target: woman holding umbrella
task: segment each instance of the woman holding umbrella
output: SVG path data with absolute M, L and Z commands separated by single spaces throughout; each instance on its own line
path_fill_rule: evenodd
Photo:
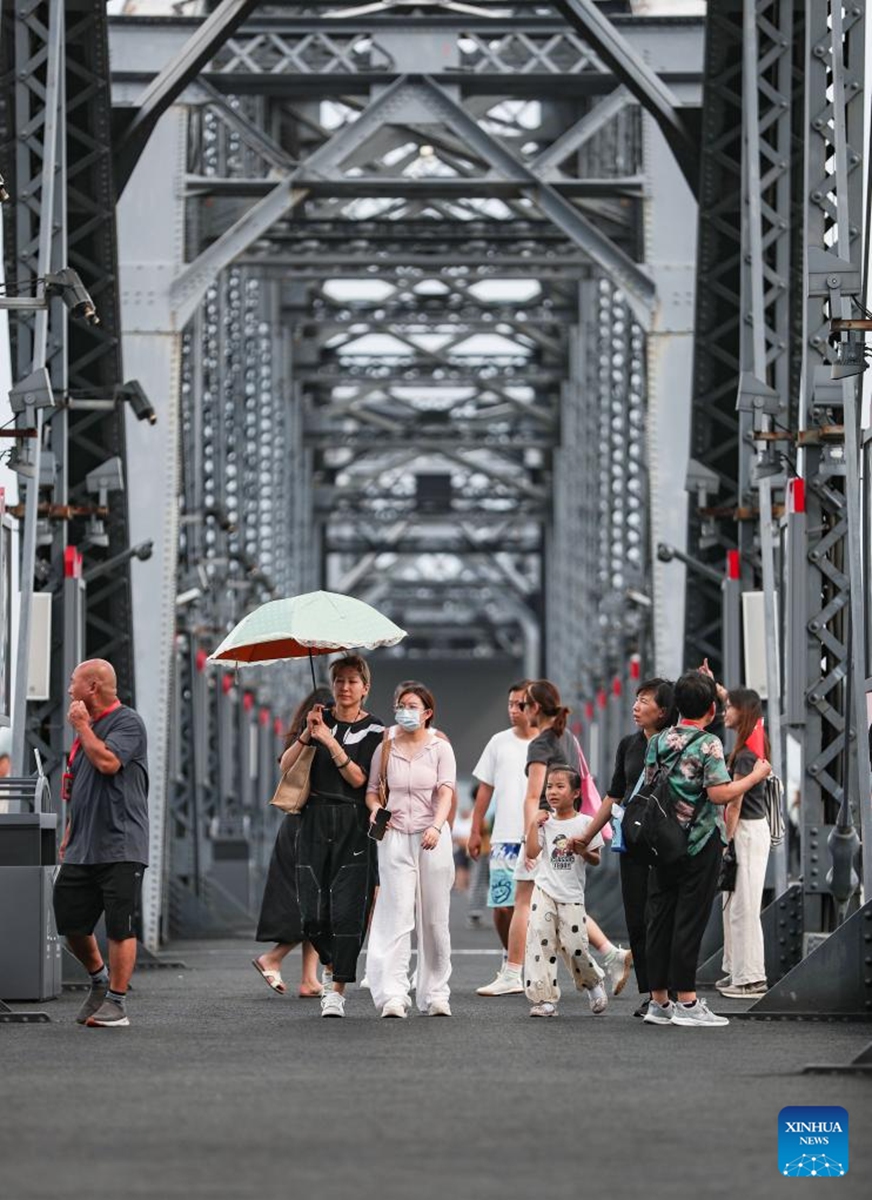
M 298 924 L 288 941 L 311 941 L 323 964 L 333 964 L 333 984 L 321 998 L 321 1016 L 344 1017 L 345 985 L 355 980 L 357 960 L 364 940 L 376 882 L 374 845 L 367 835 L 370 818 L 364 801 L 370 763 L 384 731 L 383 723 L 365 710 L 364 703 L 372 682 L 368 665 L 360 655 L 349 655 L 330 663 L 333 708 L 312 707 L 301 734 L 282 756 L 281 771 L 288 771 L 306 745 L 316 744 L 310 777 L 310 794 L 300 818 L 296 847 L 296 891 Z
M 310 794 L 302 813 L 296 847 L 296 891 L 299 915 L 292 942 L 310 940 L 323 963 L 333 965 L 333 986 L 321 997 L 322 1016 L 343 1017 L 345 984 L 355 979 L 357 961 L 366 932 L 376 880 L 376 859 L 367 835 L 369 821 L 364 800 L 370 762 L 383 734 L 383 724 L 363 709 L 370 686 L 370 669 L 360 654 L 350 654 L 330 664 L 334 707 L 326 710 L 316 704 L 307 717 L 305 729 L 281 757 L 281 770 L 287 773 L 307 745 L 316 745 L 309 778 Z M 396 645 L 407 633 L 370 606 L 353 597 L 319 591 L 266 603 L 244 617 L 209 658 L 213 661 L 238 664 L 261 663 L 308 656 L 315 688 L 313 656 L 352 647 L 367 649 Z

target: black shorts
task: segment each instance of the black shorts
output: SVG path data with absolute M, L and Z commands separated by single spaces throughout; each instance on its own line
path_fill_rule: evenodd
M 101 915 L 105 912 L 107 937 L 118 941 L 138 937 L 144 864 L 131 862 L 115 862 L 106 864 L 91 865 L 63 864 L 54 887 L 53 902 L 58 933 L 62 935 L 88 935 L 92 933 Z

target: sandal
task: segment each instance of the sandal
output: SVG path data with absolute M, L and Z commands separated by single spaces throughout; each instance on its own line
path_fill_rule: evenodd
M 264 966 L 258 958 L 251 960 L 252 964 L 271 989 L 280 994 L 285 994 L 287 989 L 279 970 L 275 970 Z

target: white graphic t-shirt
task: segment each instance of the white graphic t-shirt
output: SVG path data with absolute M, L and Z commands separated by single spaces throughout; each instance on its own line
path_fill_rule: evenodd
M 496 734 L 490 739 L 473 771 L 474 777 L 481 782 L 494 788 L 494 823 L 490 841 L 520 843 L 524 837 L 523 805 L 527 784 L 525 772 L 529 740 L 518 737 L 511 728 Z
M 558 903 L 584 903 L 586 866 L 585 860 L 579 855 L 567 851 L 566 847 L 569 839 L 581 836 L 593 819 L 589 816 L 578 814 L 568 820 L 558 820 L 552 815 L 539 829 L 539 839 L 542 851 L 537 861 L 539 865 L 536 877 L 537 886 Z M 604 845 L 601 835 L 597 834 L 590 844 L 590 849 L 597 849 Z

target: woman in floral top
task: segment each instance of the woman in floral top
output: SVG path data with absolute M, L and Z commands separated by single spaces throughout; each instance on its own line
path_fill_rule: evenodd
M 689 671 L 675 684 L 675 700 L 681 721 L 650 740 L 645 765 L 650 781 L 658 762 L 668 769 L 678 819 L 689 826 L 687 855 L 672 865 L 652 868 L 649 887 L 647 954 L 652 1001 L 644 1020 L 654 1025 L 717 1026 L 729 1024 L 726 1018 L 713 1014 L 695 992 L 695 976 L 700 947 L 715 896 L 719 863 L 726 838 L 721 807 L 738 798 L 770 773 L 770 764 L 761 759 L 745 777 L 731 782 L 720 739 L 706 730 L 716 714 L 715 682 L 699 671 Z M 669 990 L 678 994 L 676 1003 L 669 1000 Z

